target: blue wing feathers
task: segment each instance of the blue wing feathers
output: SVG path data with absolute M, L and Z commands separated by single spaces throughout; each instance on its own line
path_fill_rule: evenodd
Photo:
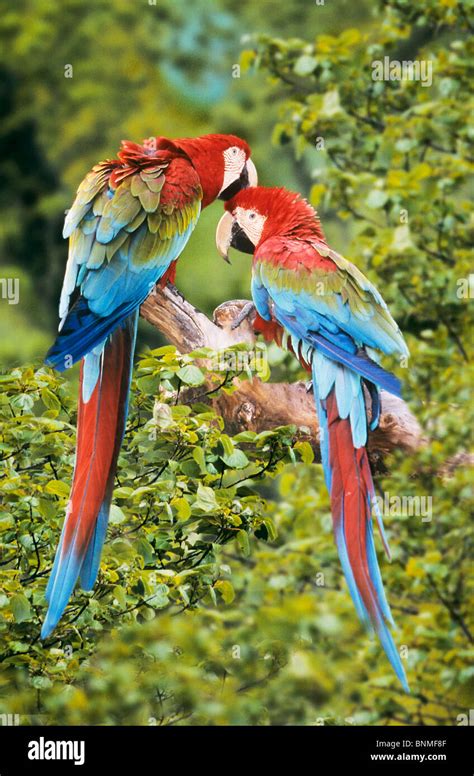
M 390 393 L 401 396 L 401 384 L 397 377 L 384 369 L 369 357 L 363 349 L 356 349 L 352 353 L 340 347 L 321 335 L 306 329 L 296 318 L 283 314 L 278 308 L 277 317 L 281 324 L 293 335 L 309 344 L 324 355 L 336 362 L 352 370 L 364 378 Z

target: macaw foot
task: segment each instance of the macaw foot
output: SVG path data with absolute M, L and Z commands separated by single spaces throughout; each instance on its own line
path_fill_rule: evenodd
M 238 316 L 234 319 L 230 329 L 235 330 L 242 324 L 242 322 L 251 316 L 256 314 L 256 310 L 255 306 L 252 302 L 248 302 L 242 309 Z
M 184 296 L 180 291 L 175 284 L 169 281 L 168 281 L 166 285 L 167 285 L 171 292 L 180 298 L 182 302 L 186 301 Z

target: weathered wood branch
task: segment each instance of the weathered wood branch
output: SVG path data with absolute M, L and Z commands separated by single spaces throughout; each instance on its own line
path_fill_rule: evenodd
M 306 383 L 265 383 L 255 377 L 252 381 L 242 381 L 236 391 L 230 395 L 223 393 L 208 397 L 209 402 L 223 418 L 228 432 L 232 434 L 247 429 L 259 432 L 279 426 L 293 424 L 298 428 L 300 436 L 310 441 L 317 454 L 319 453 L 319 428 L 312 394 L 307 392 Z M 236 330 L 231 329 L 232 323 L 248 300 L 235 300 L 224 303 L 215 310 L 213 321 L 194 307 L 171 286 L 162 290 L 156 289 L 141 306 L 141 314 L 146 320 L 159 329 L 170 343 L 183 353 L 202 347 L 218 350 L 243 342 L 251 344 L 255 342 L 255 334 L 248 319 L 244 320 Z M 382 409 L 379 427 L 369 436 L 369 449 L 372 459 L 376 459 L 397 448 L 413 454 L 423 443 L 422 432 L 416 419 L 403 401 L 382 391 Z

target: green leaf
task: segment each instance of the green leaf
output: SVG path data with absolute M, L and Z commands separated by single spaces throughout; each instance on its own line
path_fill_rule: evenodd
M 275 525 L 272 519 L 268 517 L 264 517 L 264 524 L 267 530 L 268 536 L 268 541 L 275 541 L 277 537 L 278 533 Z
M 318 64 L 317 59 L 309 55 L 303 54 L 296 61 L 293 68 L 294 73 L 300 77 L 304 77 L 311 74 L 314 70 Z
M 158 358 L 170 354 L 176 354 L 176 348 L 171 345 L 166 345 L 158 348 L 152 349 L 148 353 L 153 356 Z
M 240 443 L 253 443 L 256 437 L 256 432 L 252 431 L 242 431 L 234 437 L 235 441 Z
M 13 397 L 11 403 L 14 408 L 19 409 L 25 412 L 30 412 L 33 407 L 34 403 L 34 398 L 31 394 L 21 393 Z
M 250 555 L 250 546 L 248 534 L 245 530 L 242 529 L 237 532 L 236 538 L 237 544 L 242 554 L 246 557 Z
M 201 369 L 194 365 L 188 365 L 182 367 L 177 371 L 177 375 L 183 383 L 193 386 L 198 386 L 203 384 L 205 380 L 205 377 Z
M 233 469 L 243 469 L 249 464 L 249 460 L 245 453 L 239 449 L 235 449 L 231 454 L 221 456 L 222 459 L 227 466 Z
M 306 464 L 311 464 L 314 460 L 314 452 L 309 442 L 305 441 L 298 441 L 294 446 L 295 449 L 300 455 L 302 462 Z
M 112 593 L 114 597 L 122 608 L 125 608 L 127 604 L 126 595 L 126 591 L 121 585 L 117 585 L 113 587 Z
M 172 409 L 168 404 L 160 402 L 155 402 L 153 410 L 153 420 L 160 430 L 165 430 L 172 427 L 174 422 L 172 414 Z
M 366 200 L 366 204 L 368 208 L 375 209 L 380 208 L 384 206 L 388 199 L 388 195 L 385 191 L 378 189 L 373 189 L 368 196 Z
M 116 488 L 114 491 L 114 497 L 117 498 L 128 499 L 132 496 L 133 492 L 133 488 L 129 487 L 121 486 L 123 487 Z
M 44 489 L 45 492 L 62 497 L 67 497 L 70 492 L 70 484 L 59 480 L 52 480 L 47 483 Z
M 186 499 L 186 498 L 182 497 L 173 502 L 173 506 L 177 512 L 177 516 L 179 520 L 187 520 L 191 516 L 192 512 L 190 505 Z
M 40 393 L 42 401 L 48 409 L 57 410 L 58 412 L 61 408 L 60 402 L 57 397 L 52 391 L 47 388 L 43 388 Z
M 109 517 L 110 523 L 115 525 L 123 523 L 126 519 L 126 516 L 122 509 L 113 503 L 110 508 L 110 512 Z
M 207 471 L 205 455 L 203 448 L 199 446 L 194 447 L 192 454 L 194 460 L 198 465 L 201 473 L 206 475 Z
M 205 512 L 210 512 L 215 511 L 218 507 L 214 490 L 211 488 L 199 485 L 197 492 L 197 497 L 193 505 Z
M 15 519 L 13 515 L 6 513 L 0 513 L 0 533 L 15 525 Z
M 339 92 L 337 88 L 329 91 L 325 93 L 320 111 L 320 115 L 326 118 L 332 118 L 337 114 L 342 113 L 342 109 L 340 103 Z
M 214 585 L 214 589 L 218 591 L 226 604 L 231 604 L 235 597 L 235 591 L 230 581 L 226 580 L 218 580 Z
M 229 436 L 225 434 L 221 434 L 220 438 L 219 440 L 223 448 L 224 456 L 231 456 L 234 451 L 234 445 L 232 441 Z
M 149 542 L 145 538 L 140 538 L 136 544 L 136 550 L 138 554 L 142 556 L 145 562 L 145 565 L 149 565 L 153 563 L 154 557 L 154 552 L 153 548 Z
M 40 690 L 45 690 L 50 688 L 53 686 L 53 682 L 46 676 L 38 676 L 31 677 L 31 684 L 35 689 Z
M 211 598 L 212 602 L 214 606 L 217 606 L 217 598 L 216 593 L 214 589 L 210 584 L 208 587 L 208 591 Z
M 147 598 L 147 604 L 151 606 L 156 609 L 162 608 L 168 605 L 169 601 L 168 592 L 169 594 L 169 588 L 166 584 L 162 583 L 157 586 L 155 593 L 152 596 Z
M 30 603 L 26 597 L 22 594 L 14 594 L 10 600 L 10 605 L 15 621 L 19 623 L 30 620 L 32 617 L 32 611 Z

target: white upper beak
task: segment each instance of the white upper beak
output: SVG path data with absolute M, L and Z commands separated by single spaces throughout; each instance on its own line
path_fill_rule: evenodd
M 256 168 L 251 158 L 249 157 L 246 163 L 248 173 L 249 181 L 249 186 L 254 187 L 258 185 L 258 176 Z
M 225 211 L 218 224 L 216 231 L 216 243 L 217 249 L 220 255 L 227 263 L 231 263 L 228 257 L 228 253 L 231 245 L 232 235 L 232 230 L 234 219 L 232 215 L 227 211 Z

